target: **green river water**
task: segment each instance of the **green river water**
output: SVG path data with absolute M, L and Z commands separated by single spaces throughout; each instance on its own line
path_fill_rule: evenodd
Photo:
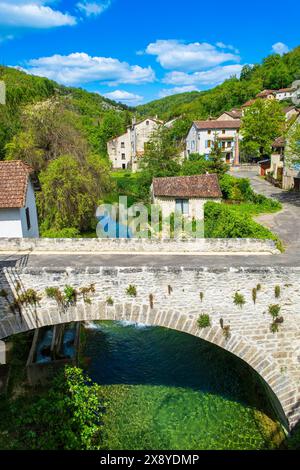
M 190 450 L 213 449 L 258 449 L 275 448 L 281 442 L 282 434 L 271 411 L 266 393 L 254 371 L 244 363 L 229 353 L 198 338 L 183 333 L 156 327 L 148 327 L 119 322 L 101 322 L 90 325 L 87 330 L 84 353 L 88 363 L 87 370 L 93 380 L 103 385 L 103 398 L 106 403 L 106 414 L 104 420 L 104 448 L 115 450 L 185 449 Z

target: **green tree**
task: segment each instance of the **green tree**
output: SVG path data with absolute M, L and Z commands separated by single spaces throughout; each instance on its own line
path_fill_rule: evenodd
M 45 168 L 49 162 L 62 155 L 67 154 L 71 154 L 79 160 L 84 160 L 88 152 L 88 145 L 80 130 L 77 116 L 66 108 L 61 100 L 54 99 L 50 99 L 44 102 L 29 105 L 23 110 L 22 117 L 22 129 L 19 133 L 15 135 L 11 142 L 6 145 L 6 154 L 7 158 L 12 160 L 21 159 L 33 166 L 35 170 L 39 171 Z
M 70 367 L 66 367 L 63 372 L 58 375 L 47 393 L 25 406 L 23 400 L 18 399 L 13 406 L 13 412 L 17 425 L 15 430 L 17 437 L 17 445 L 27 449 L 40 450 L 98 450 L 101 445 L 101 427 L 104 408 L 99 399 L 100 385 L 92 384 L 90 379 L 84 375 L 81 369 Z
M 229 166 L 225 163 L 219 139 L 215 136 L 212 146 L 212 149 L 209 155 L 210 171 L 210 173 L 215 173 L 219 175 L 223 175 L 229 170 Z
M 46 169 L 40 173 L 40 179 L 42 190 L 37 199 L 39 212 L 42 221 L 41 228 L 42 232 L 49 230 L 59 230 L 67 228 L 76 228 L 81 232 L 89 230 L 95 222 L 95 210 L 102 196 L 110 187 L 107 164 L 100 161 L 97 156 L 90 156 L 83 163 L 76 160 L 70 155 L 66 155 L 58 158 L 50 163 Z
M 32 130 L 26 131 L 21 131 L 13 137 L 13 138 L 5 147 L 7 160 L 22 160 L 31 165 L 38 172 L 44 165 L 44 154 L 43 150 L 39 148 L 34 134 Z
M 162 126 L 153 134 L 152 138 L 145 147 L 145 152 L 140 161 L 141 172 L 139 174 L 137 183 L 138 185 L 139 199 L 145 201 L 149 199 L 149 194 L 150 186 L 154 177 L 164 177 L 175 176 L 180 174 L 179 154 L 180 150 L 177 144 L 171 136 L 170 130 Z
M 282 110 L 281 105 L 277 100 L 257 99 L 250 107 L 246 109 L 242 120 L 241 133 L 243 138 L 241 144 L 241 149 L 248 155 L 256 157 L 262 157 L 271 153 L 271 145 L 275 138 L 279 136 L 284 131 L 285 116 Z
M 180 170 L 179 157 L 180 159 L 179 148 L 170 136 L 170 130 L 163 127 L 160 127 L 153 135 L 152 139 L 147 144 L 145 148 L 145 152 L 141 160 L 141 166 L 142 170 L 147 172 L 152 179 L 152 177 L 167 176 L 174 176 L 178 174 Z
M 185 159 L 182 165 L 181 170 L 181 175 L 189 176 L 190 175 L 194 175 L 205 174 L 206 172 L 210 172 L 211 168 L 210 166 L 210 162 L 208 161 L 204 155 L 194 154 L 190 154 L 188 158 L 189 159 Z
M 104 116 L 99 129 L 99 136 L 100 140 L 99 144 L 100 148 L 99 149 L 101 153 L 107 153 L 107 141 L 114 137 L 118 136 L 125 132 L 126 128 L 126 124 L 128 123 L 128 113 L 124 116 L 119 112 L 114 111 L 116 110 L 109 110 Z

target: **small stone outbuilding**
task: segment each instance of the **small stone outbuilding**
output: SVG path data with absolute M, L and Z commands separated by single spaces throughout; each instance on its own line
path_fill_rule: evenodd
M 192 219 L 204 220 L 204 206 L 207 201 L 211 201 L 220 202 L 222 198 L 221 190 L 219 184 L 217 174 L 205 174 L 203 175 L 173 177 L 166 177 L 154 178 L 151 189 L 152 202 L 160 206 L 162 211 L 163 219 L 176 212 Z

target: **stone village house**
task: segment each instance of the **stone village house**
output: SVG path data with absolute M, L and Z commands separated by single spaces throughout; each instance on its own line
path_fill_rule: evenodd
M 281 137 L 276 138 L 272 144 L 272 151 L 271 158 L 263 160 L 259 162 L 260 168 L 260 175 L 265 176 L 269 175 L 273 178 L 272 182 L 280 184 L 283 189 L 288 190 L 293 189 L 300 192 L 300 165 L 289 165 L 286 157 L 286 153 L 288 145 L 288 139 Z M 285 114 L 286 113 L 287 120 L 294 118 L 295 119 L 291 127 L 300 123 L 300 117 L 299 110 L 294 107 L 286 108 Z
M 138 160 L 144 153 L 145 144 L 150 140 L 153 134 L 163 123 L 163 122 L 156 119 L 148 118 L 137 122 L 133 121 L 132 125 L 127 127 L 127 129 L 125 133 L 108 141 L 107 145 L 107 149 L 110 161 L 111 161 L 113 169 L 129 169 L 135 171 L 138 169 Z
M 217 175 L 213 174 L 206 174 L 204 175 L 185 176 L 175 177 L 164 177 L 154 178 L 151 187 L 151 195 L 152 203 L 157 204 L 161 209 L 163 219 L 167 218 L 173 213 L 179 213 L 191 219 L 204 220 L 204 206 L 207 201 L 221 202 L 222 195 Z
M 230 164 L 239 165 L 240 159 L 240 154 L 239 145 L 240 137 L 239 133 L 241 125 L 240 114 L 237 110 L 232 110 L 234 111 L 223 113 L 217 120 L 194 121 L 186 139 L 186 158 L 188 158 L 190 154 L 195 153 L 208 157 L 213 147 L 214 140 L 217 139 L 221 148 L 226 163 Z
M 0 237 L 21 238 L 25 238 L 29 237 L 34 238 L 39 237 L 38 221 L 35 197 L 35 190 L 40 189 L 38 181 L 34 174 L 34 170 L 28 165 L 21 161 L 0 161 Z

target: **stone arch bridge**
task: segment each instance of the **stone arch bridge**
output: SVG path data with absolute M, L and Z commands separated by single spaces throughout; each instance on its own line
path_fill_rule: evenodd
M 273 398 L 274 403 L 287 429 L 291 429 L 300 419 L 300 268 L 284 267 L 211 268 L 200 267 L 113 267 L 57 268 L 17 267 L 3 267 L 1 271 L 0 324 L 0 340 L 14 334 L 44 326 L 76 321 L 109 320 L 125 320 L 166 327 L 197 336 L 230 352 L 248 363 L 263 379 Z M 79 290 L 93 284 L 96 290 L 88 294 L 88 300 L 79 294 L 75 303 L 64 307 L 45 294 L 46 287 L 56 287 L 62 290 L 67 285 Z M 272 317 L 269 312 L 269 305 L 280 305 L 283 321 L 275 334 L 270 331 Z M 38 304 L 28 303 L 17 306 L 14 300 L 32 288 L 40 297 Z M 198 328 L 197 321 L 200 314 L 209 314 L 212 326 L 202 329 Z M 236 292 L 243 294 L 245 305 L 236 305 L 233 300 Z M 227 325 L 231 336 L 225 338 L 224 329 Z M 255 299 L 252 292 L 258 286 Z

